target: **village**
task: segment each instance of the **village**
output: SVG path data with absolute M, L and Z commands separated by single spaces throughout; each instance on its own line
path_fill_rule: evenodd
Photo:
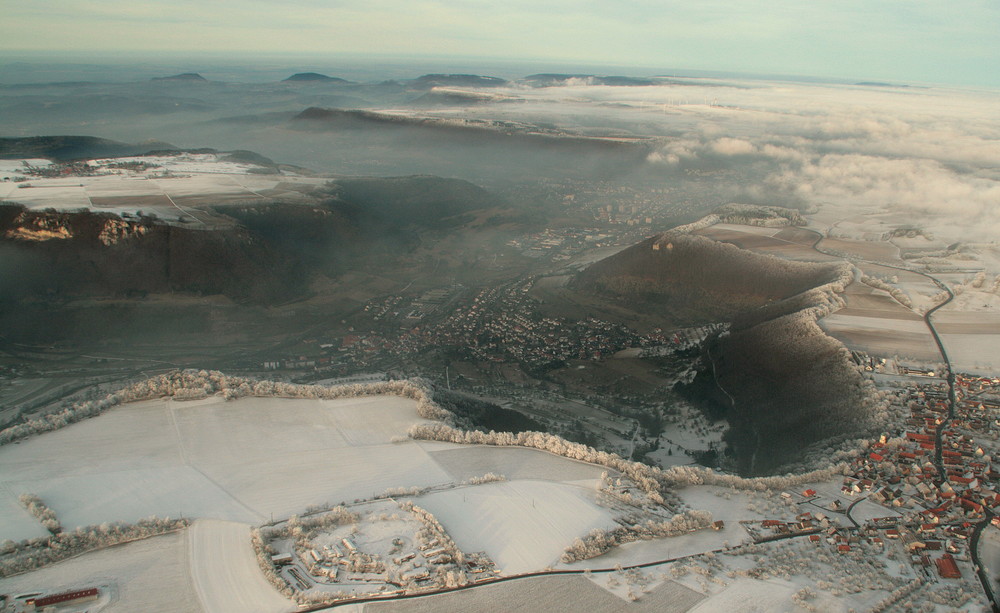
M 994 512 L 1000 502 L 995 484 L 999 476 L 992 459 L 997 452 L 1000 427 L 1000 379 L 955 374 L 955 417 L 949 420 L 949 385 L 922 372 L 905 386 L 898 402 L 909 411 L 905 430 L 894 436 L 882 435 L 863 456 L 853 460 L 837 491 L 820 485 L 793 492 L 787 491 L 780 495 L 804 510 L 792 521 L 780 519 L 741 522 L 756 544 L 804 536 L 817 547 L 826 547 L 846 556 L 878 557 L 912 567 L 914 576 L 928 583 L 956 580 L 981 581 L 991 600 L 1000 569 L 984 567 L 978 545 L 981 531 L 1000 524 Z

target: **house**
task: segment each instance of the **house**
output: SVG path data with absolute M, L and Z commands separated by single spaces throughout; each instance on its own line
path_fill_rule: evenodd
M 951 579 L 960 579 L 962 575 L 952 555 L 947 553 L 946 553 L 936 560 L 939 574 L 942 578 Z

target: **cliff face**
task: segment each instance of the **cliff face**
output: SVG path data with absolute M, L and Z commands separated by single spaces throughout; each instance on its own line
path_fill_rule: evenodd
M 577 287 L 609 295 L 637 310 L 673 309 L 699 313 L 703 319 L 730 322 L 730 332 L 710 341 L 705 348 L 702 369 L 695 381 L 681 390 L 689 399 L 713 407 L 715 415 L 725 417 L 731 426 L 726 436 L 741 475 L 767 475 L 804 460 L 807 450 L 863 433 L 877 421 L 871 385 L 861 376 L 843 345 L 823 332 L 815 322 L 836 300 L 835 291 L 850 275 L 842 265 L 793 262 L 759 254 L 702 237 L 670 232 L 639 244 L 588 268 L 574 281 Z
M 205 231 L 167 225 L 151 219 L 125 220 L 111 214 L 88 212 L 42 212 L 7 206 L 0 215 L 0 244 L 9 261 L 16 261 L 29 266 L 32 275 L 17 274 L 24 282 L 15 287 L 4 287 L 7 301 L 13 298 L 70 298 L 76 296 L 104 296 L 125 297 L 157 292 L 187 292 L 201 294 L 223 294 L 237 301 L 265 303 L 302 293 L 302 276 L 293 270 L 290 260 L 245 229 L 236 227 Z

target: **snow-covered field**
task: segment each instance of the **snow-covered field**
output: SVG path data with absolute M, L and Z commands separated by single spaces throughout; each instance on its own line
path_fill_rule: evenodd
M 0 579 L 0 593 L 15 594 L 43 589 L 57 591 L 61 588 L 81 588 L 114 583 L 117 598 L 101 613 L 132 613 L 140 611 L 156 611 L 160 613 L 192 613 L 215 610 L 201 608 L 189 570 L 188 534 L 180 532 L 155 537 L 85 554 L 29 573 Z
M 24 175 L 22 160 L 0 160 L 0 181 L 3 177 L 27 179 L 23 182 L 0 182 L 0 200 L 16 202 L 35 209 L 52 208 L 59 210 L 93 209 L 134 214 L 140 210 L 167 218 L 182 213 L 171 203 L 170 198 L 182 205 L 194 205 L 203 201 L 213 204 L 282 196 L 294 191 L 307 191 L 325 183 L 328 179 L 298 176 L 294 174 L 252 174 L 260 166 L 222 160 L 222 156 L 215 154 L 186 154 L 181 155 L 116 158 L 91 161 L 89 165 L 102 168 L 109 174 L 44 178 Z M 105 168 L 111 163 L 143 162 L 157 166 L 141 171 Z M 45 160 L 25 160 L 37 166 L 50 164 Z
M 250 398 L 228 403 L 219 398 L 191 403 L 157 400 L 117 407 L 101 416 L 0 449 L 0 522 L 6 537 L 17 540 L 41 535 L 16 500 L 22 493 L 38 493 L 69 528 L 118 520 L 134 521 L 147 515 L 201 517 L 256 523 L 274 513 L 278 517 L 300 512 L 311 504 L 370 496 L 396 486 L 423 486 L 453 481 L 415 442 L 389 443 L 391 437 L 402 435 L 411 424 L 425 421 L 416 415 L 414 401 L 391 396 L 330 401 Z
M 450 474 L 455 481 L 465 481 L 473 477 L 478 477 L 490 472 L 506 476 L 510 480 L 527 479 L 561 481 L 561 482 L 591 480 L 596 481 L 605 469 L 594 465 L 572 460 L 534 449 L 481 446 L 457 447 L 449 445 L 449 448 L 430 451 L 430 455 L 437 464 Z M 427 443 L 421 443 L 426 449 Z
M 507 582 L 439 595 L 391 602 L 365 604 L 364 613 L 443 613 L 477 611 L 582 611 L 597 613 L 609 613 L 621 611 L 643 611 L 581 576 L 551 576 L 531 578 Z
M 503 574 L 511 574 L 530 571 L 557 564 L 564 550 L 578 537 L 586 535 L 593 528 L 609 528 L 615 526 L 610 510 L 596 505 L 596 489 L 552 482 L 524 480 L 489 484 L 434 493 L 415 499 L 416 503 L 433 513 L 446 528 L 458 546 L 465 551 L 486 551 Z
M 776 579 L 764 581 L 743 578 L 736 581 L 720 592 L 691 609 L 691 613 L 716 613 L 722 611 L 796 612 L 803 610 L 790 600 L 797 588 L 792 582 Z
M 199 520 L 194 522 L 188 530 L 190 553 L 190 572 L 198 598 L 202 605 L 203 610 L 214 613 L 280 613 L 296 609 L 295 604 L 282 596 L 266 580 L 260 570 L 249 540 L 250 525 L 216 520 Z
M 934 314 L 933 320 L 956 371 L 987 375 L 993 375 L 1000 371 L 1000 313 L 992 312 L 955 311 L 945 308 Z
M 885 357 L 897 356 L 919 360 L 939 360 L 940 356 L 932 336 L 923 321 L 861 316 L 837 312 L 820 320 L 820 325 L 826 332 L 845 343 L 850 348 L 863 350 L 874 356 Z
M 989 526 L 982 532 L 979 548 L 979 554 L 987 574 L 993 582 L 993 587 L 994 591 L 1000 590 L 1000 529 L 994 526 Z

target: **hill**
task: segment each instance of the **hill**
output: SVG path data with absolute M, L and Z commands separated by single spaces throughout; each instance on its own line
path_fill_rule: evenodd
M 163 77 L 153 77 L 150 81 L 168 82 L 172 81 L 175 82 L 206 83 L 209 81 L 197 73 L 182 73 L 180 74 Z
M 422 89 L 429 89 L 442 86 L 485 87 L 500 87 L 505 86 L 509 83 L 504 79 L 496 77 L 470 74 L 428 74 L 417 78 L 410 83 L 411 87 Z
M 313 72 L 306 72 L 304 73 L 297 73 L 283 80 L 282 82 L 299 83 L 348 83 L 348 81 L 344 79 Z
M 154 151 L 177 150 L 173 145 L 159 141 L 149 141 L 142 143 L 130 144 L 89 136 L 38 136 L 18 138 L 0 138 L 0 159 L 43 158 L 58 162 L 109 157 L 118 157 L 140 155 Z
M 669 232 L 641 243 L 589 267 L 572 282 L 577 292 L 601 294 L 637 314 L 664 310 L 677 319 L 729 322 L 729 331 L 710 339 L 703 348 L 700 371 L 693 382 L 678 387 L 681 393 L 704 408 L 715 418 L 725 418 L 731 426 L 725 437 L 741 475 L 771 474 L 790 464 L 805 462 L 807 452 L 860 433 L 873 424 L 871 389 L 856 369 L 847 350 L 816 326 L 816 319 L 833 299 L 831 294 L 850 272 L 839 265 L 795 262 L 755 253 L 703 237 Z
M 701 323 L 728 318 L 742 311 L 759 307 L 774 301 L 789 298 L 830 281 L 836 275 L 834 267 L 788 261 L 752 253 L 734 246 L 697 236 L 681 234 L 668 234 L 651 238 L 589 267 L 574 280 L 573 285 L 577 289 L 596 292 L 613 298 L 643 312 L 668 310 L 681 314 L 688 313 Z

